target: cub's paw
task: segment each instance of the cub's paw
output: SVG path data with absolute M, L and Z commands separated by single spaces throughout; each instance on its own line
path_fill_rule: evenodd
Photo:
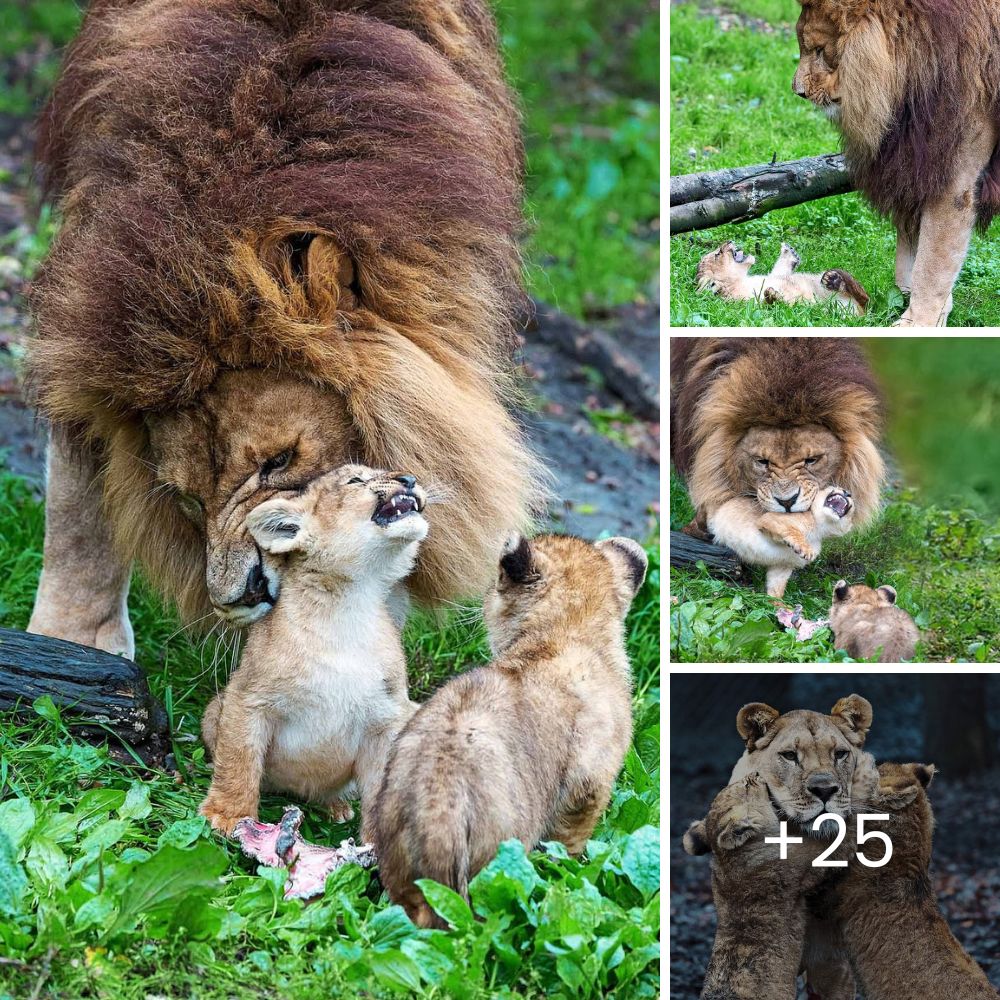
M 801 262 L 800 256 L 792 246 L 783 242 L 781 245 L 780 257 L 789 257 L 792 263 L 793 269 L 799 266 Z
M 828 270 L 822 274 L 820 280 L 822 285 L 829 290 L 835 292 L 843 291 L 845 288 L 845 283 L 843 273 L 839 270 Z
M 245 818 L 256 819 L 256 812 L 250 813 L 245 810 L 234 810 L 230 804 L 209 796 L 200 805 L 198 812 L 207 819 L 214 830 L 226 836 L 231 836 L 235 827 L 240 820 Z
M 813 562 L 819 556 L 819 551 L 808 543 L 804 538 L 798 539 L 785 537 L 783 541 L 796 555 L 807 563 Z
M 328 810 L 331 817 L 335 823 L 346 823 L 353 819 L 355 813 L 349 801 L 343 800 L 335 800 L 328 805 Z

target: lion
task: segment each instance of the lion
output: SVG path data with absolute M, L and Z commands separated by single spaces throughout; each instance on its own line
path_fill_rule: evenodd
M 824 888 L 814 906 L 837 925 L 865 1000 L 997 1000 L 998 993 L 974 959 L 961 947 L 940 911 L 929 873 L 934 821 L 926 790 L 935 772 L 933 765 L 884 763 L 879 765 L 878 793 L 864 810 L 889 816 L 886 832 L 892 843 L 891 859 L 882 867 L 870 867 L 851 859 L 846 875 Z
M 749 271 L 756 261 L 754 256 L 746 254 L 730 240 L 716 250 L 707 252 L 698 263 L 696 282 L 699 291 L 707 290 L 727 300 L 760 301 L 770 304 L 781 302 L 789 305 L 833 301 L 840 308 L 859 316 L 865 315 L 869 297 L 862 286 L 849 272 L 839 269 L 830 269 L 821 274 L 796 272 L 801 260 L 797 252 L 787 243 L 782 243 L 779 256 L 769 274 L 750 276 Z
M 824 109 L 839 128 L 854 183 L 878 212 L 890 216 L 897 230 L 896 285 L 911 298 L 897 325 L 908 326 L 944 326 L 952 309 L 953 288 L 966 256 L 973 227 L 987 228 L 1000 207 L 1000 94 L 996 81 L 1000 66 L 1000 6 L 987 0 L 971 0 L 961 3 L 916 3 L 911 0 L 802 0 L 797 27 L 800 58 L 793 82 L 794 92 Z
M 779 515 L 810 510 L 818 492 L 834 485 L 850 493 L 854 505 L 853 522 L 856 529 L 869 523 L 877 512 L 886 470 L 879 449 L 882 422 L 880 393 L 858 343 L 846 338 L 733 338 L 673 338 L 671 344 L 671 455 L 676 467 L 686 480 L 696 516 L 684 531 L 709 539 L 711 521 L 727 502 L 740 498 L 756 499 L 760 511 Z M 744 519 L 745 533 L 727 533 L 726 542 L 746 563 L 773 566 L 767 592 L 780 599 L 793 569 L 786 567 L 787 557 L 768 563 L 760 533 L 753 519 Z
M 355 3 L 254 0 L 93 0 L 39 123 L 38 153 L 49 195 L 62 211 L 62 230 L 32 289 L 36 331 L 28 354 L 28 386 L 39 411 L 51 424 L 44 565 L 29 629 L 130 656 L 135 652 L 126 599 L 133 561 L 188 621 L 213 613 L 232 626 L 245 626 L 270 612 L 280 590 L 280 571 L 265 564 L 245 525 L 248 512 L 273 496 L 296 494 L 321 474 L 350 460 L 381 468 L 405 468 L 448 499 L 407 588 L 428 602 L 484 592 L 505 536 L 528 525 L 545 495 L 545 475 L 510 413 L 517 318 L 524 304 L 519 253 L 521 148 L 516 111 L 503 79 L 495 28 L 486 0 L 365 0 Z

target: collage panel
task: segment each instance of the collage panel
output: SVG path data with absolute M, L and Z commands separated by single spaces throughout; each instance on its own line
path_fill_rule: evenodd
M 996 931 L 1000 917 L 1000 860 L 992 827 L 1000 811 L 1000 678 L 994 673 L 703 673 L 670 675 L 670 997 L 674 1000 L 813 1000 L 817 997 L 874 1000 L 995 1000 L 1000 986 L 1000 951 Z
M 672 337 L 670 341 L 670 656 L 672 662 L 949 662 L 996 663 L 1000 653 L 1000 338 L 890 337 L 737 337 Z

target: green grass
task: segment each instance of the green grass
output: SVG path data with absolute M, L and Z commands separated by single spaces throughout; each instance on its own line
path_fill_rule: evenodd
M 897 589 L 897 604 L 912 615 L 925 636 L 916 658 L 934 661 L 996 662 L 1000 655 L 1000 520 L 970 510 L 918 506 L 913 490 L 891 494 L 880 517 L 863 532 L 825 542 L 820 560 L 793 575 L 784 598 L 789 605 L 800 604 L 807 619 L 827 618 L 833 584 L 839 579 L 876 586 L 888 583 Z M 752 585 L 743 587 L 709 575 L 702 564 L 697 568 L 670 568 L 670 650 L 672 662 L 853 662 L 842 652 L 835 651 L 830 630 L 824 629 L 805 642 L 799 642 L 776 622 L 773 603 L 763 592 L 763 570 L 754 570 Z M 671 471 L 670 528 L 679 530 L 694 514 L 682 481 Z
M 652 549 L 650 578 L 635 603 L 627 625 L 636 678 L 634 742 L 613 797 L 583 861 L 568 859 L 557 845 L 526 855 L 511 842 L 476 881 L 471 898 L 477 921 L 462 901 L 441 891 L 438 905 L 454 926 L 450 931 L 419 931 L 384 897 L 370 874 L 352 865 L 332 875 L 322 900 L 309 906 L 281 900 L 282 874 L 255 865 L 209 831 L 195 811 L 211 780 L 198 734 L 199 715 L 232 661 L 227 641 L 193 639 L 139 578 L 130 599 L 140 661 L 172 720 L 178 776 L 113 760 L 105 749 L 74 739 L 72 723 L 44 699 L 26 719 L 0 719 L 0 954 L 16 964 L 0 964 L 0 997 L 50 996 L 55 997 L 251 997 L 309 998 L 410 995 L 433 997 L 656 996 L 658 979 L 659 551 Z M 0 471 L 0 627 L 24 628 L 41 562 L 43 509 L 22 480 Z M 435 620 L 426 616 L 412 622 L 405 637 L 414 697 L 422 697 L 454 672 L 488 659 L 481 629 L 466 611 Z M 329 844 L 356 833 L 355 825 L 334 825 L 320 811 L 307 809 L 304 836 Z M 262 816 L 277 819 L 285 799 L 264 798 Z
M 874 214 L 855 193 L 775 211 L 758 220 L 675 236 L 670 241 L 671 289 L 671 324 L 682 326 L 883 326 L 897 319 L 905 305 L 894 285 L 895 230 Z M 765 32 L 752 22 L 721 31 L 714 17 L 704 16 L 694 4 L 671 6 L 671 176 L 752 164 L 834 152 L 839 148 L 839 136 L 824 116 L 790 90 L 798 53 L 793 24 L 799 10 L 795 0 L 742 0 L 725 4 L 726 8 L 767 22 L 777 30 Z M 802 256 L 801 270 L 819 272 L 835 266 L 850 270 L 865 287 L 873 300 L 866 318 L 847 317 L 826 305 L 768 307 L 755 302 L 727 303 L 709 293 L 696 293 L 693 277 L 700 257 L 730 238 L 757 257 L 754 273 L 767 271 L 777 257 L 782 240 L 793 245 Z M 956 288 L 950 326 L 1000 326 L 1000 265 L 989 238 L 976 235 Z

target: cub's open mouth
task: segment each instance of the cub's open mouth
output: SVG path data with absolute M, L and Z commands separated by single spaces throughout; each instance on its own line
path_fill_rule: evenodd
M 732 252 L 734 261 L 738 263 L 742 263 L 746 258 L 746 254 L 740 249 L 734 248 Z
M 394 495 L 388 500 L 381 503 L 376 507 L 372 520 L 377 524 L 384 527 L 401 519 L 421 511 L 422 505 L 419 499 L 415 494 L 408 492 L 401 492 Z
M 831 493 L 825 500 L 824 505 L 834 511 L 839 517 L 843 517 L 848 513 L 851 503 L 846 493 Z

